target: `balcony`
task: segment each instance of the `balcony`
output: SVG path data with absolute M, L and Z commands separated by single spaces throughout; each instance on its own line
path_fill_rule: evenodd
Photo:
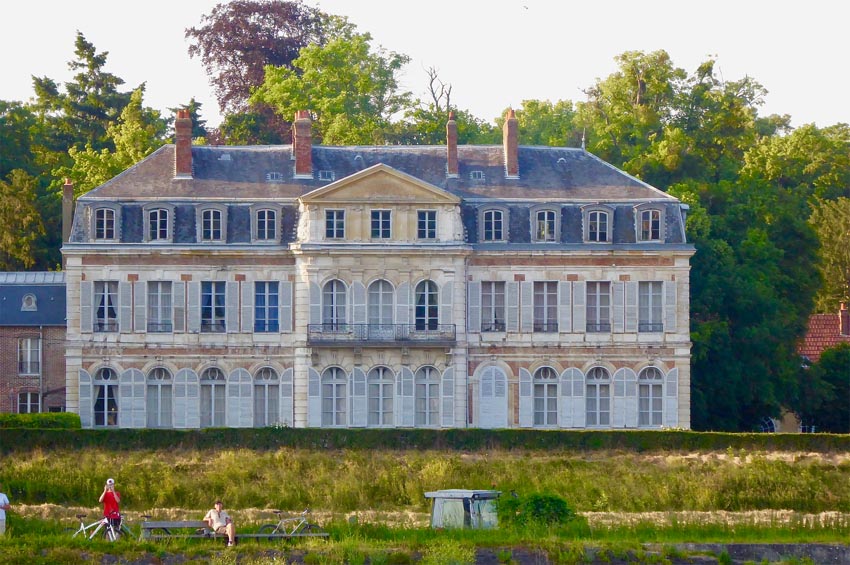
M 454 324 L 329 324 L 309 324 L 307 342 L 309 346 L 337 346 L 341 345 L 374 346 L 399 345 L 421 347 L 438 347 L 453 346 L 456 341 L 456 328 Z

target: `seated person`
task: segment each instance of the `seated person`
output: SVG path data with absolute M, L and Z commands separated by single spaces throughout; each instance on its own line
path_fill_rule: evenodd
M 228 538 L 227 547 L 235 546 L 235 527 L 229 515 L 223 509 L 223 504 L 221 500 L 217 500 L 213 509 L 209 510 L 203 519 L 215 533 L 222 534 L 226 534 Z

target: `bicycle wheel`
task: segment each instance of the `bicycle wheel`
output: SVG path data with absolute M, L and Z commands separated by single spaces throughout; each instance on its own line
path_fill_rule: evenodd
M 315 524 L 311 524 L 307 523 L 303 528 L 300 533 L 307 534 L 322 534 L 326 533 L 324 529 L 319 526 Z
M 277 528 L 277 524 L 265 524 L 260 527 L 258 531 L 261 534 L 272 534 L 276 533 Z
M 103 529 L 102 534 L 104 539 L 108 541 L 113 542 L 117 541 L 121 537 L 117 530 L 110 526 L 108 526 Z

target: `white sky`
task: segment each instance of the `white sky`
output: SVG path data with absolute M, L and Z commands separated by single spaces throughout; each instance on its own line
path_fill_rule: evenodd
M 369 31 L 377 44 L 413 58 L 404 75 L 404 86 L 418 96 L 426 94 L 426 67 L 436 67 L 442 80 L 453 85 L 452 98 L 456 105 L 489 122 L 507 106 L 519 107 L 524 99 L 583 100 L 582 90 L 617 69 L 613 57 L 625 51 L 666 49 L 675 65 L 691 72 L 712 54 L 724 79 L 735 80 L 750 75 L 770 91 L 759 114 L 790 114 L 795 126 L 813 122 L 822 127 L 841 122 L 850 123 L 850 81 L 844 65 L 850 43 L 850 3 L 845 0 L 716 0 L 707 3 L 682 0 L 586 0 L 582 3 L 566 0 L 306 0 L 329 13 L 347 16 L 362 32 Z M 140 3 L 120 0 L 32 1 L 4 2 L 0 10 L 3 31 L 0 36 L 0 100 L 26 100 L 33 96 L 31 76 L 47 76 L 63 83 L 72 76 L 66 65 L 72 58 L 77 29 L 100 51 L 109 51 L 107 70 L 126 80 L 126 89 L 147 82 L 145 104 L 163 110 L 188 102 L 193 96 L 203 104 L 202 113 L 211 127 L 219 124 L 218 106 L 199 59 L 189 59 L 183 30 L 200 24 L 201 14 L 208 14 L 219 0 L 148 0 Z

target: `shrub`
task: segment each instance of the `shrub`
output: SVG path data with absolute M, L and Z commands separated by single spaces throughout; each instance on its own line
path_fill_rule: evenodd
M 77 429 L 81 428 L 81 422 L 78 414 L 66 412 L 59 412 L 55 413 L 32 413 L 28 414 L 0 413 L 0 428 L 34 428 L 45 429 L 49 428 L 68 429 Z
M 534 493 L 524 497 L 506 497 L 498 501 L 497 509 L 500 523 L 518 525 L 556 525 L 565 524 L 575 519 L 575 512 L 562 497 L 551 494 Z

